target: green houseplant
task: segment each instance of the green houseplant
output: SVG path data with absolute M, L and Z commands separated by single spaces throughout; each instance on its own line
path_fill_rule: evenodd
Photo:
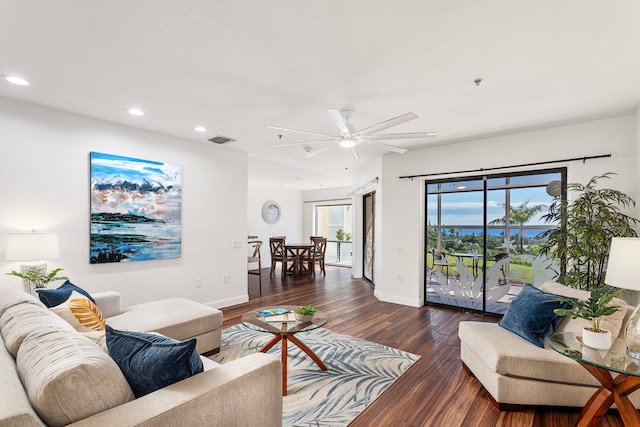
M 602 179 L 611 179 L 612 172 L 590 178 L 588 184 L 571 183 L 566 185 L 566 190 L 577 194 L 574 200 L 564 200 L 561 195 L 555 197 L 553 202 L 549 207 L 548 213 L 542 216 L 546 223 L 559 224 L 558 228 L 544 232 L 540 236 L 547 241 L 540 248 L 545 255 L 556 254 L 564 262 L 557 282 L 576 288 L 592 291 L 604 284 L 609 248 L 612 237 L 637 237 L 635 227 L 640 221 L 622 212 L 622 209 L 635 207 L 635 201 L 621 191 L 604 188 L 597 188 L 598 181 Z
M 614 305 L 610 305 L 611 301 L 622 292 L 622 289 L 615 288 L 605 285 L 596 288 L 592 291 L 589 298 L 585 301 L 581 301 L 573 298 L 565 297 L 559 297 L 554 299 L 566 303 L 574 307 L 571 309 L 555 309 L 554 313 L 563 316 L 569 316 L 574 319 L 579 318 L 591 322 L 591 327 L 587 328 L 583 328 L 583 343 L 590 347 L 600 349 L 608 349 L 611 344 L 611 335 L 610 331 L 600 328 L 600 322 L 602 317 L 610 315 L 618 311 L 621 307 Z
M 64 276 L 57 276 L 57 273 L 63 270 L 62 268 L 57 268 L 48 273 L 42 269 L 37 266 L 33 268 L 27 269 L 24 273 L 13 271 L 5 274 L 16 276 L 31 282 L 35 288 L 43 288 L 47 287 L 48 283 L 59 280 L 68 280 L 68 278 Z
M 296 319 L 301 322 L 308 322 L 312 320 L 314 315 L 314 314 L 318 311 L 311 306 L 313 305 L 308 305 L 304 306 L 300 306 L 295 312 Z

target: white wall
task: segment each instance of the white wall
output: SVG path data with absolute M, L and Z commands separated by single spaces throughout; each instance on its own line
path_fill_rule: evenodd
M 182 296 L 218 307 L 223 307 L 248 301 L 245 247 L 232 249 L 231 240 L 246 242 L 247 224 L 247 154 L 206 143 L 197 143 L 134 129 L 28 104 L 0 99 L 0 181 L 2 185 L 2 208 L 0 212 L 0 271 L 4 273 L 19 268 L 19 263 L 4 262 L 7 232 L 32 230 L 55 231 L 59 236 L 62 258 L 49 262 L 51 267 L 62 267 L 73 282 L 91 292 L 113 290 L 121 292 L 126 305 L 173 296 Z M 177 259 L 89 265 L 89 155 L 92 151 L 165 162 L 182 166 L 182 257 Z M 0 278 L 0 285 L 20 286 L 20 279 L 2 274 Z M 222 274 L 228 275 L 229 283 L 222 284 Z M 202 287 L 196 287 L 196 279 L 202 279 Z
M 258 183 L 249 183 L 248 188 L 248 215 L 248 235 L 258 236 L 258 240 L 262 240 L 263 244 L 261 251 L 262 268 L 269 268 L 271 260 L 269 245 L 269 238 L 273 236 L 286 236 L 288 242 L 294 243 L 308 240 L 303 237 L 303 214 L 302 191 L 264 186 Z M 262 208 L 264 203 L 269 200 L 275 200 L 281 207 L 281 218 L 276 224 L 267 224 L 262 217 Z M 251 265 L 251 268 L 257 268 L 257 265 Z
M 491 138 L 409 152 L 404 155 L 386 156 L 382 157 L 381 193 L 377 192 L 382 221 L 377 262 L 381 270 L 376 279 L 376 296 L 381 300 L 414 306 L 423 305 L 424 191 L 424 179 L 399 179 L 399 176 L 457 171 L 563 159 L 613 153 L 613 158 L 555 164 L 551 167 L 568 166 L 568 181 L 586 183 L 592 176 L 611 171 L 619 174 L 611 180 L 604 183 L 607 187 L 619 189 L 638 201 L 638 126 L 635 114 L 618 117 Z M 402 281 L 397 277 L 402 273 Z

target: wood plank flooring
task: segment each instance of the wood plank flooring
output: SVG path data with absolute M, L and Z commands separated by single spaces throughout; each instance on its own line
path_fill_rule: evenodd
M 557 427 L 574 425 L 579 414 L 579 408 L 560 409 L 532 408 L 519 412 L 500 412 L 492 404 L 488 394 L 477 380 L 463 368 L 459 357 L 460 349 L 456 326 L 462 320 L 477 320 L 496 321 L 494 319 L 451 309 L 428 307 L 415 308 L 378 301 L 373 295 L 373 286 L 365 280 L 351 279 L 351 269 L 327 266 L 325 275 L 280 278 L 279 268 L 271 279 L 267 268 L 262 270 L 263 288 L 262 296 L 258 296 L 258 275 L 249 275 L 250 302 L 222 309 L 224 316 L 223 328 L 238 324 L 243 313 L 262 306 L 275 305 L 301 305 L 311 304 L 328 313 L 330 319 L 326 327 L 332 330 L 422 355 L 421 359 L 349 425 L 355 427 L 388 426 L 400 427 L 435 426 L 510 426 L 535 427 L 550 426 Z M 624 425 L 616 411 L 610 411 L 603 420 L 602 427 L 616 427 Z

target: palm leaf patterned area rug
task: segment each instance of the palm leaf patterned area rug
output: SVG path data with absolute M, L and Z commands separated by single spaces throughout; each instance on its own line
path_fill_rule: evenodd
M 291 342 L 288 347 L 288 395 L 283 397 L 283 425 L 292 427 L 305 426 L 346 426 L 384 391 L 388 387 L 418 360 L 420 356 L 365 340 L 337 333 L 321 327 L 312 331 L 299 333 L 295 336 L 314 351 L 327 367 L 328 371 L 323 371 L 304 353 Z M 215 361 L 222 364 L 260 350 L 274 335 L 268 333 L 255 331 L 242 325 L 235 325 L 222 331 L 222 345 L 220 353 L 209 357 Z M 280 359 L 281 348 L 279 343 L 267 352 Z

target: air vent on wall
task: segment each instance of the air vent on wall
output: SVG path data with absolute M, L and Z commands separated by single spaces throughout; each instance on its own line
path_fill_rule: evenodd
M 219 135 L 208 139 L 208 140 L 213 143 L 218 144 L 224 144 L 235 141 L 235 139 Z

